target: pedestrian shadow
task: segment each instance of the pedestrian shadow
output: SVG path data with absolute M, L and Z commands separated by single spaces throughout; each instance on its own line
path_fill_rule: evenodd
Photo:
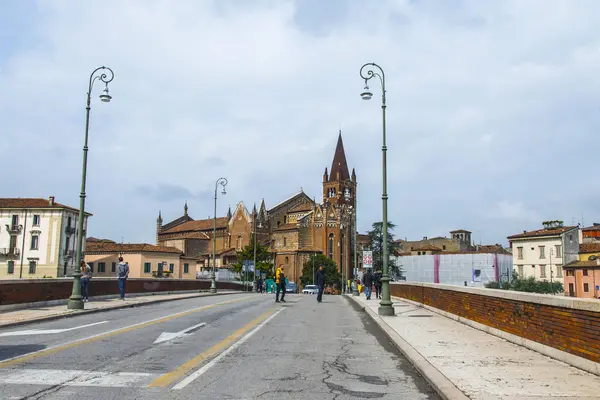
M 33 352 L 45 349 L 46 347 L 45 345 L 37 344 L 29 344 L 27 345 L 0 345 L 0 361 L 6 360 L 12 358 L 27 354 Z

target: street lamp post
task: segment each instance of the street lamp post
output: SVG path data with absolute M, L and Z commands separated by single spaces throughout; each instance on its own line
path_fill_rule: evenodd
M 72 294 L 67 302 L 68 309 L 83 309 L 84 305 L 81 293 L 80 279 L 82 274 L 80 263 L 82 258 L 83 236 L 85 209 L 85 197 L 87 162 L 89 124 L 91 104 L 91 94 L 94 82 L 98 79 L 105 84 L 105 88 L 99 97 L 102 102 L 110 102 L 112 97 L 109 94 L 108 85 L 114 78 L 114 74 L 111 68 L 101 66 L 93 71 L 90 77 L 87 98 L 85 135 L 83 152 L 82 180 L 81 185 L 79 215 L 77 234 L 76 255 L 75 270 L 73 276 L 73 285 Z
M 358 272 L 358 265 L 357 242 L 357 222 L 356 191 L 355 189 L 354 198 L 354 203 L 353 207 L 354 211 L 353 216 L 354 217 L 353 222 L 353 234 L 354 242 L 353 240 L 354 258 L 354 268 L 353 272 L 354 276 L 354 285 L 352 293 L 353 296 L 359 296 L 360 294 L 358 290 L 357 276 Z
M 383 69 L 378 65 L 374 63 L 367 63 L 362 66 L 360 70 L 360 76 L 365 82 L 365 87 L 361 97 L 365 100 L 371 99 L 373 94 L 369 90 L 368 81 L 375 76 L 379 78 L 382 89 L 382 125 L 383 129 L 382 160 L 382 176 L 383 180 L 382 195 L 382 214 L 383 246 L 382 256 L 383 260 L 382 287 L 382 300 L 377 314 L 384 316 L 393 316 L 395 313 L 391 300 L 389 283 L 388 256 L 387 236 L 388 230 L 387 202 L 388 198 L 387 191 L 387 163 L 386 154 L 387 150 L 386 141 L 386 99 L 385 76 Z M 375 67 L 375 72 L 371 67 Z
M 226 193 L 226 186 L 228 182 L 226 178 L 220 178 L 215 182 L 214 201 L 214 208 L 213 231 L 213 253 L 212 257 L 213 261 L 213 264 L 211 272 L 211 281 L 210 294 L 217 294 L 216 279 L 215 273 L 216 265 L 216 239 L 217 241 L 216 232 L 216 224 L 217 202 L 217 191 L 219 184 L 222 186 L 222 194 L 225 195 Z

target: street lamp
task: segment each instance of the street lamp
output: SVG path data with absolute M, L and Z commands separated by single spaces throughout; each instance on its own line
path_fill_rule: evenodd
M 253 287 L 255 287 L 257 280 L 257 274 L 256 270 L 257 270 L 256 262 L 257 242 L 257 237 L 256 239 L 257 233 L 257 229 L 255 228 L 259 228 L 262 229 L 262 223 L 259 222 L 258 226 L 256 226 L 256 214 L 255 212 L 253 225 L 254 227 L 254 248 L 253 253 L 254 273 L 254 282 Z M 256 286 L 256 291 L 257 293 L 259 289 L 258 286 Z
M 72 294 L 68 301 L 68 309 L 83 309 L 84 305 L 81 294 L 80 277 L 81 279 L 81 268 L 80 263 L 82 258 L 84 215 L 85 199 L 86 195 L 85 191 L 86 183 L 87 157 L 88 147 L 89 119 L 90 115 L 91 94 L 94 82 L 98 79 L 105 84 L 105 88 L 100 96 L 101 102 L 110 102 L 112 97 L 109 94 L 108 85 L 114 78 L 114 73 L 109 67 L 101 66 L 93 71 L 90 77 L 87 98 L 85 135 L 83 151 L 82 184 L 81 185 L 79 215 L 77 234 L 76 256 L 75 269 L 73 276 L 73 285 Z
M 383 179 L 382 196 L 382 219 L 383 246 L 382 256 L 383 260 L 382 289 L 382 299 L 378 311 L 379 315 L 386 316 L 393 316 L 395 313 L 391 300 L 389 282 L 387 234 L 388 230 L 387 202 L 388 198 L 387 191 L 387 167 L 386 154 L 387 150 L 386 143 L 386 100 L 385 77 L 383 69 L 375 63 L 367 63 L 360 68 L 360 76 L 365 82 L 365 86 L 364 90 L 361 94 L 362 100 L 370 100 L 373 95 L 368 86 L 368 81 L 375 76 L 379 78 L 382 88 L 382 119 L 383 133 L 382 156 L 382 175 Z M 372 67 L 377 68 L 374 72 Z
M 217 196 L 217 190 L 219 185 L 223 186 L 222 187 L 222 194 L 225 195 L 226 193 L 226 186 L 228 182 L 226 178 L 220 178 L 215 182 L 214 201 L 214 209 L 213 232 L 213 264 L 211 272 L 211 281 L 210 294 L 217 294 L 216 281 L 215 271 L 216 265 L 216 228 Z

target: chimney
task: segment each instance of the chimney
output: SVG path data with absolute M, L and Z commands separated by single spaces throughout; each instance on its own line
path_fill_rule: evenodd
M 54 206 L 55 204 L 55 198 L 54 196 L 50 196 L 49 199 L 49 206 Z

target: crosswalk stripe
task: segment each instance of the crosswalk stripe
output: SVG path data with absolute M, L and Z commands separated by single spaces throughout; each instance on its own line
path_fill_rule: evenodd
M 156 376 L 155 374 L 131 372 L 115 372 L 68 370 L 32 369 L 27 369 L 6 369 L 0 370 L 0 385 L 10 384 L 14 385 L 75 386 L 119 387 L 146 387 Z

